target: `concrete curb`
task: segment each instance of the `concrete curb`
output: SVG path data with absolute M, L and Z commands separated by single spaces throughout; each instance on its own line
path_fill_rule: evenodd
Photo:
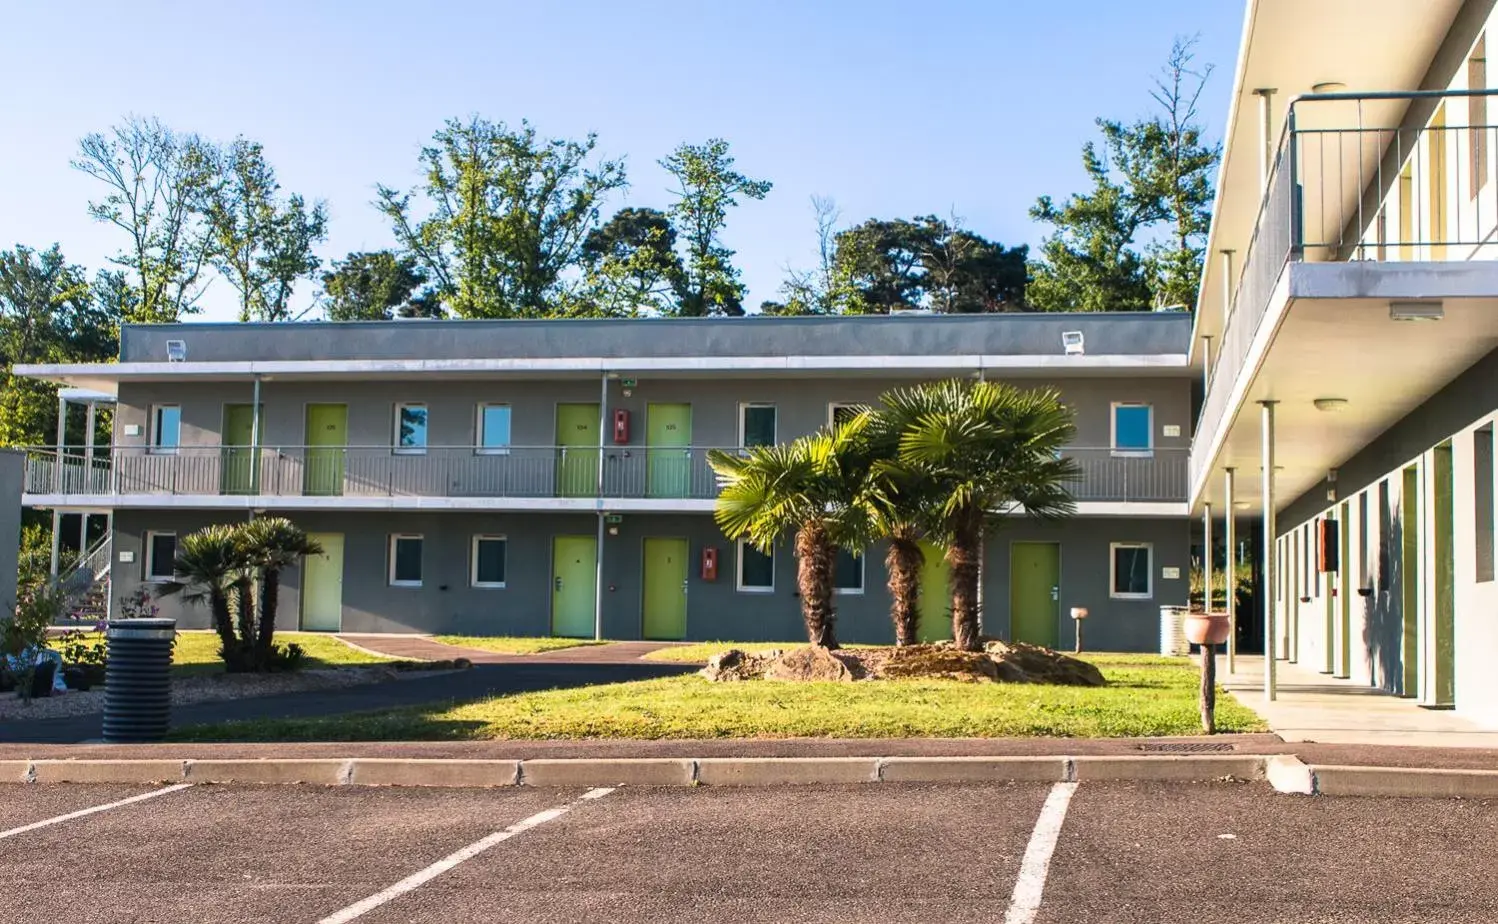
M 1498 798 L 1498 771 L 1307 765 L 1292 755 L 1187 755 L 1183 756 L 843 757 L 772 758 L 768 757 L 544 759 L 521 760 L 369 758 L 260 759 L 0 760 L 0 784 L 89 783 L 307 784 L 329 786 L 495 787 L 696 786 L 758 786 L 936 782 L 1146 782 L 1267 781 L 1276 792 L 1296 795 L 1467 798 Z

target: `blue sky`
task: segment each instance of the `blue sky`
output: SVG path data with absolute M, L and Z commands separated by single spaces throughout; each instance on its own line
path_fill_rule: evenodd
M 61 244 L 69 259 L 97 269 L 123 243 L 117 231 L 92 222 L 85 209 L 98 184 L 67 165 L 79 138 L 132 112 L 157 116 L 172 127 L 225 141 L 240 133 L 262 142 L 285 190 L 328 201 L 332 220 L 323 258 L 392 244 L 387 222 L 370 205 L 376 183 L 415 185 L 419 149 L 446 117 L 528 118 L 546 135 L 598 134 L 601 153 L 627 158 L 632 187 L 614 204 L 665 207 L 667 178 L 655 162 L 681 141 L 728 138 L 744 172 L 776 184 L 766 201 L 747 203 L 732 214 L 726 240 L 738 250 L 751 305 L 774 296 L 788 265 L 809 265 L 815 251 L 809 196 L 834 197 L 847 225 L 871 218 L 956 213 L 974 230 L 1007 244 L 1038 243 L 1044 232 L 1026 214 L 1040 193 L 1063 196 L 1082 187 L 1079 151 L 1099 114 L 1128 120 L 1149 110 L 1149 86 L 1177 34 L 1199 35 L 1198 60 L 1217 65 L 1201 107 L 1214 137 L 1225 120 L 1243 9 L 1241 0 L 1055 0 L 1039 3 L 1010 0 L 821 0 L 752 2 L 575 0 L 571 2 L 329 2 L 183 3 L 84 1 L 11 5 L 0 68 L 0 246 Z M 231 318 L 229 287 L 215 281 L 204 304 L 209 319 Z

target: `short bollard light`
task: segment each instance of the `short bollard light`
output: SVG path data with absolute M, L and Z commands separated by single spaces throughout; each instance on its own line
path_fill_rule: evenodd
M 1084 607 L 1072 607 L 1070 613 L 1075 625 L 1075 644 L 1074 653 L 1081 653 L 1083 650 L 1083 625 L 1084 621 L 1088 616 L 1088 609 Z
M 1187 642 L 1200 645 L 1201 661 L 1201 682 L 1199 700 L 1201 718 L 1204 734 L 1215 734 L 1215 646 L 1224 643 L 1229 637 L 1231 624 L 1226 613 L 1190 613 L 1185 618 L 1183 627 Z
M 167 734 L 170 718 L 171 663 L 175 629 L 175 619 L 128 619 L 108 622 L 106 630 L 107 653 L 103 723 L 103 737 L 106 743 L 132 743 L 162 741 Z

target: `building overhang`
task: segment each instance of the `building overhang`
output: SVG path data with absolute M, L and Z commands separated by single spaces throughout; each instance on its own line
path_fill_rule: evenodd
M 1225 502 L 1224 470 L 1232 466 L 1238 475 L 1235 499 L 1240 513 L 1261 513 L 1261 401 L 1275 402 L 1276 492 L 1278 508 L 1321 485 L 1334 489 L 1328 475 L 1498 346 L 1498 262 L 1434 263 L 1287 263 L 1236 382 L 1219 385 L 1234 388 L 1218 425 L 1196 435 L 1191 493 L 1193 511 L 1208 501 L 1220 512 Z M 1440 320 L 1395 320 L 1394 314 L 1422 314 L 1415 306 L 1440 304 Z M 1472 408 L 1477 415 L 1492 408 Z

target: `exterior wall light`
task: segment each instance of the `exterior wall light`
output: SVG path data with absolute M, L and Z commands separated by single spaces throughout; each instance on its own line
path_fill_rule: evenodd
M 1438 301 L 1390 301 L 1389 306 L 1390 320 L 1401 321 L 1412 321 L 1421 320 L 1436 321 L 1444 318 L 1443 303 Z
M 1316 409 L 1323 412 L 1333 413 L 1342 411 L 1346 408 L 1348 403 L 1347 399 L 1339 397 L 1321 397 L 1313 400 L 1313 404 Z

